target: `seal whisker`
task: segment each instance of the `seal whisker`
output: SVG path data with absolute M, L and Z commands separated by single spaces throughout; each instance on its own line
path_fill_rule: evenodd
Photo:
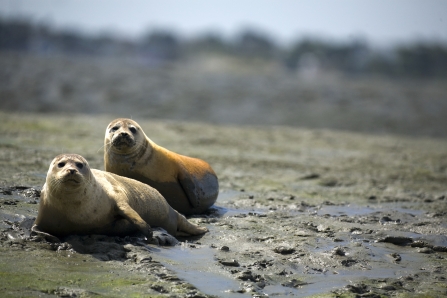
M 109 143 L 106 143 L 99 148 L 98 149 L 96 152 L 98 152 L 104 148 L 106 151 L 107 149 L 106 145 L 107 146 L 109 147 L 109 151 L 110 150 L 110 146 L 108 145 L 111 145 L 111 142 L 107 142 Z
M 107 143 L 103 146 L 105 150 L 104 150 L 107 155 L 112 148 L 112 143 L 111 141 Z

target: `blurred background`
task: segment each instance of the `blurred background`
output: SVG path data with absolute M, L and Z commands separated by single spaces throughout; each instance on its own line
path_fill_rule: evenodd
M 89 0 L 0 0 L 0 110 L 45 113 L 99 113 L 138 119 L 164 119 L 237 125 L 283 125 L 417 136 L 447 137 L 447 2 L 402 0 L 390 1 L 265 1 L 215 1 Z

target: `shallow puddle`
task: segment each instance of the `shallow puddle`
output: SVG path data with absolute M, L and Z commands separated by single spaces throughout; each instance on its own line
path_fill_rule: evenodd
M 147 246 L 148 250 L 150 250 L 154 259 L 161 263 L 169 269 L 175 272 L 178 277 L 196 286 L 201 292 L 212 295 L 217 295 L 220 297 L 251 297 L 251 295 L 238 293 L 235 292 L 240 289 L 240 284 L 233 279 L 229 273 L 218 266 L 214 256 L 216 250 L 208 247 L 190 248 L 187 243 L 182 245 L 170 248 Z
M 413 215 L 420 215 L 424 213 L 424 211 L 404 208 L 403 209 L 402 204 L 388 203 L 384 203 L 382 204 L 363 206 L 351 204 L 347 205 L 324 205 L 320 207 L 310 208 L 309 207 L 308 212 L 318 215 L 323 215 L 328 214 L 332 216 L 338 216 L 342 215 L 351 216 L 360 216 L 365 215 L 379 211 L 392 211 L 401 213 L 405 213 Z
M 211 207 L 213 214 L 219 217 L 228 217 L 241 215 L 258 214 L 265 214 L 267 210 L 265 210 L 258 208 L 232 208 L 225 205 L 235 200 L 239 200 L 242 195 L 250 196 L 247 193 L 234 190 L 227 190 L 219 193 L 218 199 L 215 204 Z

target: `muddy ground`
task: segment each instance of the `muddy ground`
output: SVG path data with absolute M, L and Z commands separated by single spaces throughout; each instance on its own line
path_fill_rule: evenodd
M 237 61 L 228 57 L 204 57 L 154 69 L 139 61 L 77 57 L 33 56 L 0 52 L 0 296 L 83 297 L 98 296 L 131 297 L 151 296 L 172 297 L 249 297 L 253 296 L 438 297 L 447 296 L 447 232 L 447 85 L 445 80 L 424 79 L 418 80 L 347 76 L 332 73 L 300 71 L 288 74 L 280 65 L 254 60 Z M 210 163 L 219 177 L 220 191 L 217 203 L 206 214 L 189 219 L 211 230 L 202 237 L 183 239 L 174 247 L 146 244 L 137 234 L 122 239 L 97 235 L 64 238 L 62 243 L 50 243 L 29 237 L 29 228 L 37 214 L 39 195 L 51 160 L 59 153 L 77 153 L 83 155 L 93 168 L 103 169 L 103 139 L 106 125 L 116 117 L 133 117 L 156 143 L 174 151 L 204 159 Z M 166 238 L 159 230 L 156 234 L 160 241 Z
M 100 115 L 62 115 L 1 112 L 0 145 L 0 296 L 81 297 L 99 296 L 240 297 L 286 296 L 363 297 L 441 297 L 447 294 L 447 140 L 437 139 L 351 133 L 332 130 L 295 128 L 280 126 L 237 126 L 171 121 L 150 121 L 143 118 L 134 118 L 155 142 L 174 151 L 208 160 L 219 176 L 220 192 L 217 204 L 204 215 L 190 217 L 191 221 L 207 227 L 211 231 L 201 237 L 183 239 L 174 247 L 145 244 L 138 235 L 122 238 L 99 236 L 70 236 L 61 243 L 50 243 L 29 237 L 29 228 L 37 214 L 39 195 L 50 162 L 56 154 L 72 152 L 83 155 L 93 168 L 103 169 L 103 139 L 105 128 L 114 116 Z

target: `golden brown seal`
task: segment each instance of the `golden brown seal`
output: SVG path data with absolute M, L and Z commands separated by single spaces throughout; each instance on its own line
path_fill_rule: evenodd
M 217 176 L 208 163 L 202 160 L 177 154 L 158 145 L 148 138 L 138 123 L 130 119 L 119 118 L 112 121 L 108 126 L 105 134 L 104 159 L 106 171 L 141 181 L 157 189 L 174 209 L 183 214 L 200 214 L 214 204 L 217 198 L 219 189 Z
M 206 228 L 197 226 L 187 221 L 185 217 L 170 207 L 166 201 L 157 190 L 138 181 L 106 172 L 90 168 L 87 162 L 82 156 L 74 154 L 63 154 L 54 158 L 50 165 L 46 180 L 42 190 L 40 204 L 37 218 L 33 227 L 33 231 L 46 233 L 57 236 L 65 236 L 71 234 L 98 234 L 123 236 L 140 230 L 147 238 L 152 236 L 151 226 L 161 227 L 174 236 L 179 235 L 197 235 L 207 232 Z

